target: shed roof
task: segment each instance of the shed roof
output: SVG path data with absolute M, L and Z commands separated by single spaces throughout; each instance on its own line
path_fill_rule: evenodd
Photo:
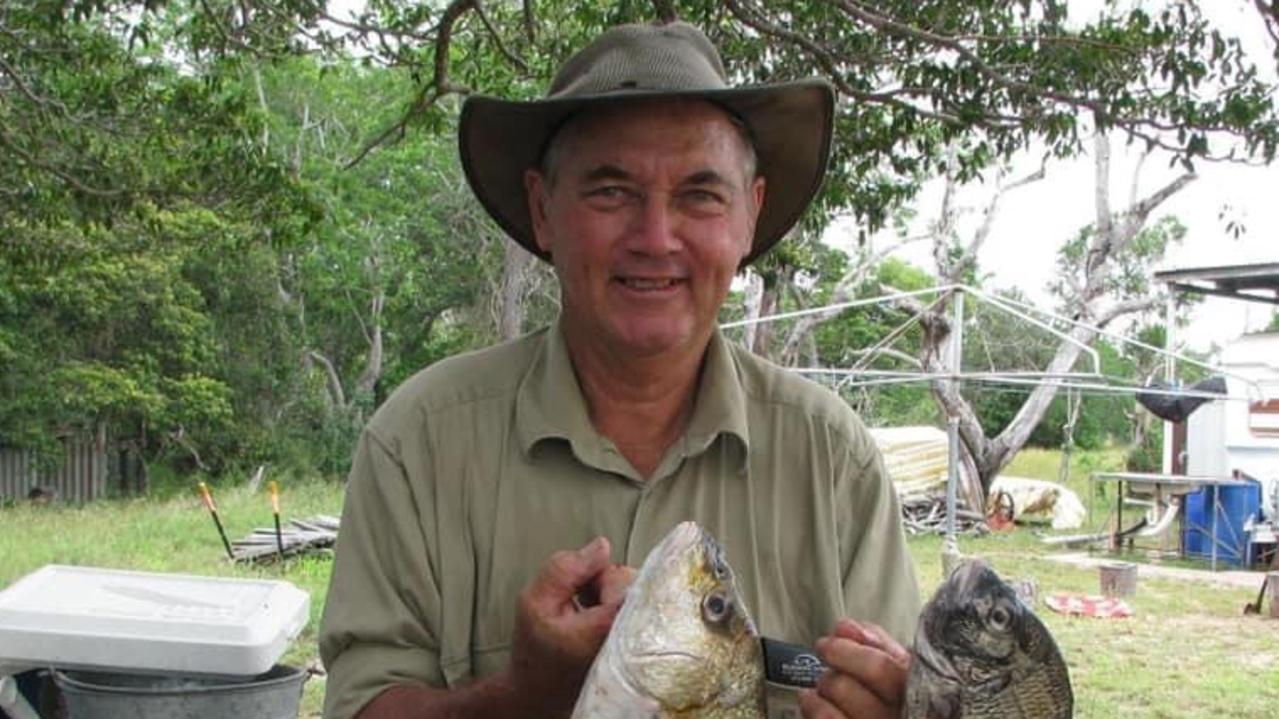
M 1260 302 L 1279 305 L 1279 262 L 1241 265 L 1232 265 L 1164 270 L 1153 273 L 1156 279 L 1167 284 L 1174 292 L 1190 292 L 1216 295 L 1246 301 Z

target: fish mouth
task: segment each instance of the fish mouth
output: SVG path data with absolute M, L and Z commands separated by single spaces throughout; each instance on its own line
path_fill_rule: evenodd
M 667 660 L 676 659 L 696 662 L 701 663 L 705 661 L 704 658 L 686 651 L 674 650 L 660 650 L 635 654 L 635 658 L 639 660 Z

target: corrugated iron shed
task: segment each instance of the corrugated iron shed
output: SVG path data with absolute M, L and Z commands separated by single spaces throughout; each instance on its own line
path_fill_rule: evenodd
M 1279 305 L 1279 263 L 1259 263 L 1244 265 L 1233 265 L 1163 270 L 1154 273 L 1155 279 L 1166 284 L 1175 291 L 1223 296 L 1234 299 Z

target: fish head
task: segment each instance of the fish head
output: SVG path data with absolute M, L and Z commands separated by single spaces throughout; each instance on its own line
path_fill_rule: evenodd
M 1029 610 L 1010 587 L 986 564 L 978 560 L 969 560 L 960 564 L 950 575 L 925 608 L 921 620 L 922 644 L 924 651 L 916 651 L 945 671 L 957 660 L 976 665 L 996 665 L 1007 662 L 1022 644 Z
M 647 558 L 631 588 L 612 632 L 619 637 L 618 652 L 622 673 L 635 690 L 656 700 L 664 707 L 678 711 L 714 705 L 724 707 L 761 701 L 763 666 L 758 634 L 746 607 L 738 593 L 732 571 L 714 537 L 693 522 L 683 522 L 670 532 Z

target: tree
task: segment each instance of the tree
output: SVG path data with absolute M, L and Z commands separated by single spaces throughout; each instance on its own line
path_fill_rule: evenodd
M 1174 0 L 1158 11 L 1107 6 L 1094 18 L 1076 22 L 1055 0 L 880 1 L 712 0 L 589 3 L 377 0 L 341 17 L 316 0 L 36 0 L 0 5 L 0 227 L 11 285 L 0 286 L 0 359 L 26 369 L 6 375 L 4 428 L 47 426 L 58 410 L 23 390 L 44 352 L 68 364 L 96 361 L 98 391 L 63 394 L 86 402 L 74 414 L 149 427 L 142 441 L 151 451 L 214 467 L 227 455 L 258 456 L 281 426 L 292 433 L 331 409 L 345 427 L 417 367 L 447 353 L 545 321 L 556 309 L 546 268 L 508 247 L 466 193 L 450 149 L 459 99 L 471 92 L 533 98 L 567 56 L 607 25 L 681 17 L 707 29 L 737 82 L 826 75 L 837 87 L 836 145 L 829 181 L 796 232 L 763 264 L 756 312 L 808 307 L 870 291 L 877 253 L 867 246 L 848 259 L 827 252 L 815 241 L 833 216 L 852 214 L 866 238 L 894 222 L 922 182 L 939 173 L 965 182 L 1034 143 L 1056 156 L 1077 154 L 1094 126 L 1166 151 L 1175 162 L 1272 160 L 1278 134 L 1273 94 L 1236 43 L 1207 24 L 1192 0 Z M 190 350 L 176 360 L 157 342 L 100 353 L 74 336 L 83 326 L 68 314 L 42 314 L 49 337 L 34 337 L 21 320 L 43 288 L 34 280 L 53 257 L 68 281 L 100 276 L 148 259 L 146 276 L 175 289 L 142 297 L 126 286 L 112 302 L 120 314 L 91 328 L 110 337 L 152 332 Z M 787 362 L 833 362 L 831 335 L 818 316 L 754 337 L 759 349 Z M 1078 300 L 1091 292 L 1093 238 L 1106 235 L 1099 226 L 1083 243 Z M 201 377 L 208 403 L 167 404 L 172 396 L 199 397 L 196 383 L 170 393 L 161 383 Z M 234 422 L 195 414 L 205 407 L 230 406 Z M 56 235 L 46 254 L 31 254 L 30 241 Z M 478 240 L 475 254 L 456 251 L 459 235 Z M 159 330 L 148 325 L 160 316 L 186 318 Z M 882 316 L 854 313 L 860 322 L 888 321 Z M 1257 2 L 1264 23 L 1273 8 Z
M 1095 153 L 1095 221 L 1060 248 L 1058 264 L 1060 280 L 1051 288 L 1063 304 L 1059 310 L 1076 323 L 1061 328 L 1068 339 L 1059 340 L 1042 370 L 1047 378 L 1030 392 L 1013 417 L 995 435 L 993 428 L 984 428 L 976 411 L 953 382 L 937 382 L 933 393 L 948 416 L 957 417 L 964 446 L 972 458 L 984 488 L 988 488 L 1000 469 L 1019 451 L 1042 420 L 1058 390 L 1061 374 L 1071 371 L 1084 348 L 1097 340 L 1098 332 L 1123 317 L 1162 307 L 1163 298 L 1151 294 L 1145 269 L 1161 257 L 1169 244 L 1179 241 L 1185 230 L 1175 219 L 1165 218 L 1148 227 L 1148 219 L 1155 209 L 1195 179 L 1193 173 L 1186 172 L 1154 192 L 1140 197 L 1135 178 L 1128 206 L 1118 212 L 1111 210 L 1109 138 L 1098 132 Z M 957 238 L 954 228 L 955 209 L 951 206 L 952 186 L 948 185 L 934 229 L 934 257 L 942 284 L 962 283 L 976 267 L 978 252 L 989 233 L 1004 192 L 1026 184 L 1021 179 L 996 191 L 977 230 L 966 242 Z M 948 372 L 943 347 L 951 333 L 947 310 L 948 298 L 930 308 L 911 302 L 929 331 L 921 351 L 921 365 L 930 372 Z
M 278 250 L 277 293 L 288 310 L 291 331 L 299 340 L 295 363 L 322 389 L 317 402 L 304 402 L 291 409 L 294 424 L 316 423 L 317 443 L 336 450 L 321 463 L 323 471 L 345 472 L 346 453 L 368 416 L 394 386 L 428 363 L 491 338 L 481 307 L 502 250 L 497 231 L 470 198 L 445 133 L 416 133 L 359 159 L 365 136 L 386 122 L 406 81 L 400 71 L 349 64 L 323 65 L 308 57 L 248 68 L 245 80 L 257 85 L 260 101 L 271 120 L 261 139 L 266 153 L 287 166 L 325 211 L 308 236 Z
M 237 414 L 254 391 L 280 384 L 269 350 L 260 352 L 247 372 L 233 351 L 246 347 L 251 329 L 268 328 L 269 306 L 256 302 L 252 284 L 230 277 L 264 248 L 302 236 L 316 217 L 305 193 L 252 142 L 262 119 L 224 61 L 196 73 L 169 62 L 120 18 L 58 3 L 35 2 L 0 6 L 0 284 L 0 353 L 5 369 L 0 385 L 0 430 L 4 443 L 52 450 L 55 437 L 63 431 L 90 430 L 151 459 L 216 471 L 247 448 L 250 432 Z M 235 298 L 226 296 L 228 286 L 241 289 Z
M 139 17 L 127 31 L 144 43 L 159 16 L 176 25 L 188 51 L 200 56 L 273 57 L 304 50 L 334 53 L 354 49 L 367 62 L 405 69 L 414 82 L 404 92 L 400 117 L 369 136 L 368 149 L 398 138 L 447 112 L 448 98 L 478 91 L 523 98 L 537 93 L 566 55 L 609 24 L 679 17 L 703 26 L 722 49 L 732 74 L 749 82 L 821 74 L 832 80 L 840 94 L 833 176 L 811 216 L 821 224 L 838 210 L 851 210 L 875 229 L 943 162 L 948 145 L 962 148 L 944 162 L 963 179 L 1039 140 L 1057 155 L 1076 155 L 1093 129 L 1114 130 L 1182 160 L 1273 158 L 1279 137 L 1273 93 L 1235 39 L 1210 26 L 1194 0 L 1174 0 L 1154 9 L 1107 6 L 1093 19 L 1076 20 L 1060 0 L 905 0 L 809 2 L 805 0 L 702 0 L 581 4 L 386 1 L 370 4 L 350 16 L 338 16 L 312 0 L 263 3 L 250 0 L 202 0 L 190 4 L 83 0 L 72 7 L 79 18 L 120 17 L 131 6 Z M 1258 3 L 1263 19 L 1273 19 L 1273 9 Z

